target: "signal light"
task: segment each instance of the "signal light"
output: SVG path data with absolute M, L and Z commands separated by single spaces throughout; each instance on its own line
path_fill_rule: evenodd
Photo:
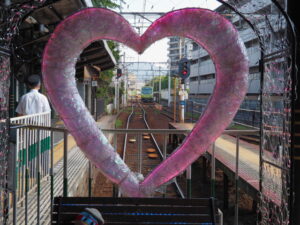
M 188 77 L 190 74 L 190 63 L 188 59 L 184 58 L 182 58 L 179 62 L 179 76 L 183 79 L 189 78 Z
M 122 69 L 117 69 L 117 79 L 119 79 L 122 75 Z

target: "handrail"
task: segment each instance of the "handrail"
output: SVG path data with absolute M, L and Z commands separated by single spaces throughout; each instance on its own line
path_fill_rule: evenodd
M 12 223 L 16 225 L 17 215 L 17 202 L 25 203 L 25 224 L 28 219 L 27 213 L 28 211 L 28 195 L 33 192 L 36 192 L 37 196 L 37 220 L 39 220 L 41 216 L 40 211 L 41 181 L 47 179 L 48 175 L 52 176 L 52 164 L 50 165 L 52 150 L 52 144 L 53 138 L 52 131 L 43 128 L 35 129 L 30 129 L 30 126 L 51 126 L 51 112 L 37 113 L 18 117 L 10 118 L 10 129 L 11 133 L 10 142 L 11 142 L 10 146 L 11 150 L 9 155 L 11 163 L 9 169 L 12 174 L 9 176 L 8 189 L 12 194 L 12 204 L 13 216 Z
M 103 132 L 111 133 L 116 134 L 134 134 L 149 133 L 152 137 L 154 133 L 155 134 L 165 134 L 163 135 L 172 134 L 186 135 L 192 130 L 190 129 L 181 130 L 171 129 L 102 129 Z M 20 129 L 24 129 L 23 128 L 27 129 L 27 132 L 31 132 L 32 130 L 37 132 L 44 131 L 51 131 L 51 141 L 53 137 L 53 132 L 60 132 L 65 133 L 64 138 L 66 142 L 68 132 L 67 129 L 59 127 L 43 126 L 35 125 L 19 124 L 15 123 L 11 128 Z M 65 144 L 64 147 L 64 154 L 63 163 L 64 179 L 63 186 L 64 194 L 67 194 L 68 180 L 67 173 L 67 149 Z M 225 134 L 234 134 L 238 136 L 247 135 L 259 135 L 259 130 L 227 130 L 222 133 Z M 54 180 L 53 167 L 53 158 L 51 161 L 51 174 L 50 172 L 51 180 L 51 200 L 54 194 L 53 189 Z M 175 178 L 174 181 L 174 185 L 176 185 L 176 189 L 180 195 L 184 198 L 184 194 L 181 190 Z M 25 209 L 29 201 L 27 197 L 29 193 L 26 192 L 25 199 Z M 156 142 L 160 156 L 162 156 L 162 151 Z M 53 144 L 51 144 L 51 155 L 53 155 Z M 28 213 L 28 208 L 24 210 Z M 25 219 L 26 221 L 30 218 Z M 16 207 L 13 208 L 16 209 Z
M 247 109 L 244 108 L 240 108 L 237 110 L 242 111 L 253 112 L 260 113 L 260 111 L 259 110 Z M 206 106 L 208 104 L 206 103 L 201 103 L 194 101 L 190 100 L 189 102 L 191 102 L 196 105 Z
M 144 132 L 146 132 L 154 134 L 164 133 L 162 134 L 179 134 L 188 133 L 193 130 L 191 129 L 100 129 L 104 132 L 119 134 L 123 134 L 127 133 L 134 134 Z M 252 130 L 227 130 L 223 131 L 222 136 L 223 134 L 236 135 L 259 135 L 259 130 L 254 129 Z M 14 124 L 17 126 L 22 126 L 23 128 L 40 129 L 51 131 L 60 132 L 68 131 L 64 128 L 51 127 L 43 126 L 30 125 L 18 124 Z
M 15 117 L 10 118 L 10 122 L 12 123 L 12 122 L 28 118 L 30 118 L 38 116 L 46 115 L 50 113 L 51 112 L 45 112 L 41 113 L 33 114 L 23 116 Z

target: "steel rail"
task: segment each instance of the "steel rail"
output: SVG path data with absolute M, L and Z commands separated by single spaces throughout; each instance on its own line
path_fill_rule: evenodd
M 160 155 L 162 160 L 164 159 L 163 153 L 162 152 L 153 134 L 154 133 L 150 133 L 150 135 Z M 176 179 L 176 176 L 174 179 L 174 183 L 178 192 L 181 197 L 181 198 L 185 198 L 185 197 L 182 190 L 181 189 Z M 146 119 L 146 113 L 144 108 L 139 104 L 139 105 L 143 112 L 143 119 L 148 129 L 149 131 L 150 129 L 150 127 Z
M 123 152 L 123 156 L 122 156 L 124 163 L 126 158 L 126 156 L 125 158 L 126 154 L 127 140 L 128 136 L 128 132 L 126 132 L 125 135 L 124 139 Z M 130 115 L 128 116 L 126 126 L 126 130 L 130 129 L 129 128 L 129 125 L 131 118 L 134 113 L 133 107 L 133 103 L 132 106 L 132 110 Z

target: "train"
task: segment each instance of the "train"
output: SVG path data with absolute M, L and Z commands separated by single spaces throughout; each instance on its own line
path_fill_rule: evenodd
M 141 101 L 144 103 L 152 103 L 153 101 L 153 87 L 149 86 L 145 86 L 141 88 Z

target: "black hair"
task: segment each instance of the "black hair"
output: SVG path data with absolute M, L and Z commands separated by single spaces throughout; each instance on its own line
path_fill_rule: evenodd
M 26 80 L 27 85 L 32 88 L 34 88 L 38 86 L 40 84 L 41 80 L 40 76 L 36 74 L 34 74 L 29 76 L 28 76 Z

